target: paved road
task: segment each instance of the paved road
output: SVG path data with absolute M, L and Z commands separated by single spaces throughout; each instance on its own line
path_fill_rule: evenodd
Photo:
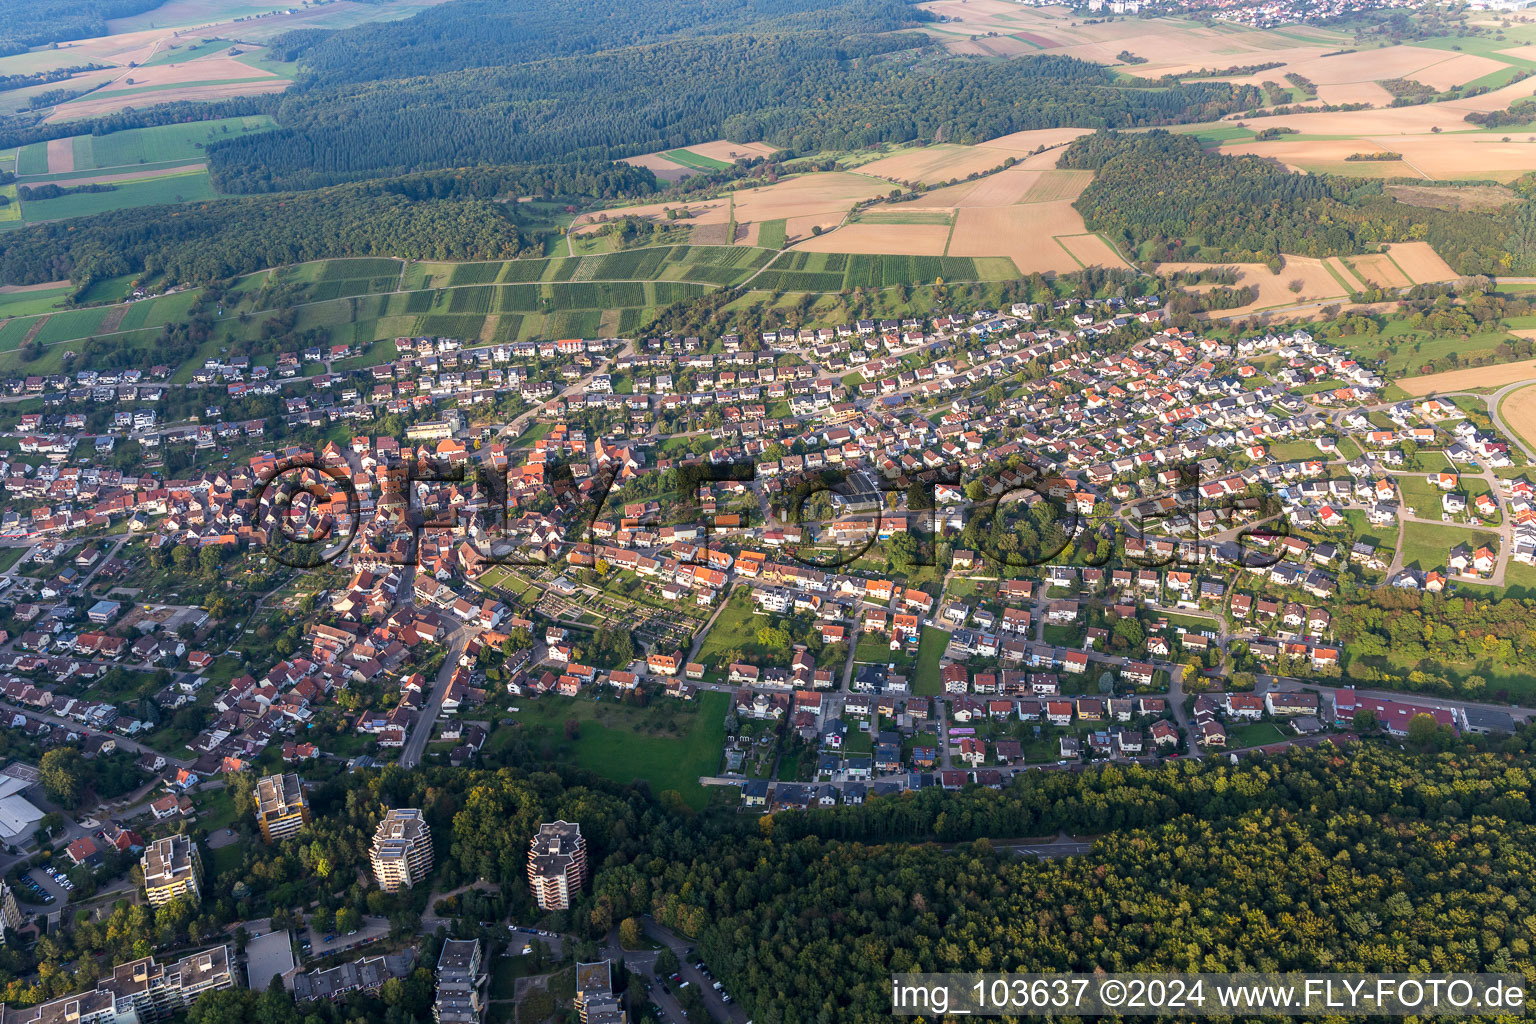
M 454 631 L 449 637 L 446 655 L 427 702 L 419 716 L 412 726 L 399 759 L 400 767 L 411 768 L 419 764 L 440 712 L 449 682 L 469 641 L 481 631 L 476 627 L 465 625 Z

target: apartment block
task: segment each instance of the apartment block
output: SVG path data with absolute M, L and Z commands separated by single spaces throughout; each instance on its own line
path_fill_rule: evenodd
M 184 897 L 195 903 L 200 900 L 200 887 L 202 883 L 202 866 L 196 844 L 186 835 L 173 835 L 155 841 L 146 848 L 140 861 L 148 900 L 152 906 L 160 906 L 180 897 Z
M 255 794 L 257 802 L 257 819 L 264 839 L 269 843 L 290 838 L 311 820 L 309 807 L 304 795 L 302 783 L 297 773 L 265 776 L 258 781 Z
M 568 909 L 575 893 L 579 891 L 587 876 L 586 848 L 579 824 L 562 821 L 542 824 L 530 843 L 528 875 L 533 895 L 541 909 L 550 910 Z
M 436 969 L 438 987 L 434 1007 L 434 1019 L 440 1024 L 480 1024 L 487 1005 L 485 991 L 488 975 L 483 971 L 481 949 L 478 940 L 450 940 L 445 941 Z
M 172 1019 L 205 992 L 234 987 L 238 983 L 231 969 L 232 955 L 229 946 L 221 946 L 185 957 L 167 967 L 150 956 L 116 966 L 110 975 L 99 980 L 94 988 L 25 1008 L 0 1007 L 0 1024 L 161 1024 Z
M 415 886 L 427 877 L 433 865 L 431 834 L 420 809 L 399 808 L 390 810 L 377 826 L 371 852 L 372 867 L 380 888 L 387 893 Z

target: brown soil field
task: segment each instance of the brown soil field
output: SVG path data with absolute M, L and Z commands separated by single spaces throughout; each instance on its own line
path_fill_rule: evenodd
M 1528 359 L 1509 363 L 1448 371 L 1434 374 L 1402 378 L 1395 382 L 1403 391 L 1415 397 L 1438 393 L 1484 387 L 1499 387 L 1524 380 L 1536 380 L 1536 359 Z M 1499 410 L 1508 420 L 1511 410 L 1511 402 L 1521 395 L 1527 396 L 1527 400 L 1536 399 L 1536 389 L 1524 389 L 1506 396 Z M 1532 401 L 1531 410 L 1536 413 L 1536 401 Z M 1529 438 L 1533 435 L 1528 432 L 1521 435 Z
M 74 167 L 73 150 L 73 138 L 66 137 L 61 139 L 51 140 L 46 144 L 46 152 L 48 169 L 50 173 L 60 173 L 73 171 Z
M 1414 283 L 1454 281 L 1458 276 L 1427 242 L 1406 242 L 1390 244 L 1386 247 L 1393 260 Z
M 650 169 L 660 179 L 671 182 L 675 182 L 693 173 L 690 169 L 675 163 L 657 154 L 644 155 L 626 158 L 620 161 L 639 167 Z
M 842 222 L 845 214 L 837 212 L 799 216 L 786 218 L 786 244 L 792 244 L 797 241 L 814 237 L 814 228 L 820 226 L 824 232 L 837 228 Z
M 1000 166 L 1009 154 L 977 147 L 940 144 L 921 148 L 912 148 L 858 167 L 859 172 L 897 181 L 930 183 L 946 181 L 953 178 L 963 179 L 970 174 L 988 171 Z
M 1400 270 L 1395 266 L 1390 258 L 1383 253 L 1351 257 L 1346 261 L 1359 276 L 1369 283 L 1384 288 L 1399 288 L 1408 286 L 1414 283 Z
M 1080 268 L 1063 248 L 1048 243 L 1051 236 L 1084 234 L 1085 229 L 1080 215 L 1068 201 L 984 208 L 963 208 L 959 210 L 948 252 L 952 256 L 1006 256 L 1012 259 L 1021 274 L 1050 271 L 1070 272 Z
M 242 83 L 229 83 L 166 89 L 144 94 L 94 94 L 57 107 L 44 123 L 50 123 L 104 115 L 129 107 L 138 107 L 182 101 L 210 101 L 282 91 L 291 83 L 286 79 L 274 78 L 269 81 Z
M 1287 255 L 1280 275 L 1273 275 L 1264 264 L 1232 264 L 1164 263 L 1159 266 L 1159 272 L 1193 271 L 1215 266 L 1231 266 L 1238 271 L 1237 287 L 1252 285 L 1259 287 L 1259 295 L 1256 301 L 1248 305 L 1219 312 L 1222 317 L 1238 316 L 1262 309 L 1336 300 L 1343 301 L 1349 297 L 1321 260 Z M 1302 282 L 1302 288 L 1294 293 L 1289 284 L 1297 280 Z M 1210 284 L 1192 287 L 1193 291 L 1207 290 L 1216 286 Z
M 1095 233 L 1073 236 L 1061 236 L 1055 239 L 1085 266 L 1122 267 L 1128 266 L 1103 239 Z
M 738 226 L 737 237 L 733 243 L 748 246 L 757 246 L 759 239 L 760 224 L 756 222 Z
M 727 222 L 722 223 L 696 224 L 690 229 L 689 242 L 695 245 L 728 245 L 733 243 L 730 234 L 731 225 Z
M 854 223 L 798 243 L 793 248 L 807 251 L 864 254 L 916 255 L 943 255 L 950 230 L 947 225 L 895 225 Z
M 777 148 L 763 142 L 741 143 L 718 140 L 701 144 L 690 145 L 686 148 L 691 152 L 704 157 L 730 163 L 740 158 L 761 157 L 768 157 L 778 152 Z
M 1497 209 L 1517 200 L 1516 194 L 1501 186 L 1468 186 L 1462 188 L 1439 186 L 1387 185 L 1386 190 L 1401 202 L 1411 205 L 1454 211 L 1471 211 Z

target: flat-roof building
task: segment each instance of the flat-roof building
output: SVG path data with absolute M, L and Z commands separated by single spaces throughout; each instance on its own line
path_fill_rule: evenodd
M 478 940 L 449 940 L 445 941 L 437 966 L 437 992 L 434 1004 L 434 1019 L 441 1024 L 479 1024 L 486 1008 L 484 991 L 488 977 L 482 969 L 481 950 Z
M 398 808 L 389 811 L 377 826 L 371 852 L 372 868 L 381 889 L 390 892 L 412 887 L 426 878 L 433 864 L 431 834 L 420 809 Z
M 562 821 L 542 824 L 530 843 L 528 875 L 533 896 L 540 907 L 546 910 L 568 909 L 573 896 L 585 882 L 587 866 L 585 843 L 579 824 Z
M 301 780 L 295 772 L 285 774 L 264 776 L 256 785 L 257 819 L 264 838 L 269 843 L 292 837 L 311 820 L 309 807 L 305 798 Z
M 141 858 L 141 865 L 148 901 L 153 906 L 161 906 L 181 896 L 196 904 L 200 899 L 200 888 L 202 880 L 202 868 L 196 844 L 186 835 L 173 835 L 155 841 L 147 846 Z

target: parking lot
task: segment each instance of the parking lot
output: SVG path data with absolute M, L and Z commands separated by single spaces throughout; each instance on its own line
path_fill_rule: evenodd
M 13 889 L 18 902 L 37 907 L 46 907 L 51 910 L 67 904 L 69 895 L 70 887 L 67 881 L 63 884 L 49 875 L 44 867 L 38 866 L 22 872 L 19 884 Z M 41 893 L 45 893 L 52 901 L 42 898 Z M 28 878 L 35 884 L 35 888 L 28 885 Z

